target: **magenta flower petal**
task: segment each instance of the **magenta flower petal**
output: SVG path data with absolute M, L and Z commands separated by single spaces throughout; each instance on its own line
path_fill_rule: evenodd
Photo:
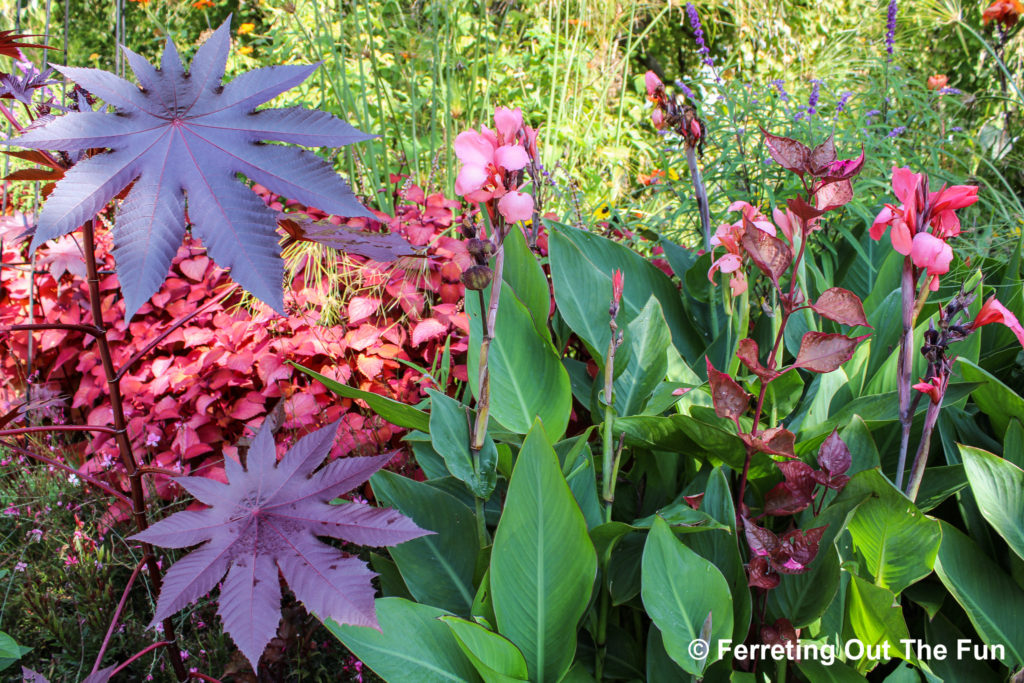
M 892 185 L 894 192 L 901 202 L 906 205 L 915 204 L 917 188 L 924 179 L 924 174 L 915 173 L 911 172 L 909 168 L 905 167 L 900 168 L 894 167 L 892 171 Z
M 531 219 L 533 215 L 534 203 L 533 197 L 528 194 L 515 191 L 511 191 L 501 197 L 498 203 L 498 210 L 510 224 Z
M 890 235 L 893 247 L 898 252 L 906 256 L 911 254 L 913 243 L 913 236 L 909 227 L 905 221 L 901 219 L 896 219 L 892 226 L 891 235 Z
M 889 206 L 885 206 L 879 213 L 875 219 L 869 231 L 870 237 L 874 240 L 879 240 L 884 234 L 886 229 L 893 221 L 895 217 L 893 211 Z
M 645 75 L 645 84 L 648 96 L 652 96 L 660 87 L 663 87 L 663 83 L 655 73 L 649 70 Z
M 971 325 L 971 329 L 992 323 L 1000 323 L 1010 328 L 1017 337 L 1019 342 L 1024 346 L 1024 329 L 1016 316 L 992 295 L 984 304 Z

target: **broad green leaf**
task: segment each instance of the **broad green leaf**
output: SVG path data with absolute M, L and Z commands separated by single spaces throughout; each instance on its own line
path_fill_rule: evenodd
M 1018 616 L 1024 613 L 1024 591 L 994 562 L 981 552 L 975 543 L 953 526 L 941 521 L 942 541 L 935 567 L 936 572 L 942 582 L 965 611 L 980 637 L 989 645 L 1003 645 L 1006 656 L 1000 658 L 1006 665 L 1024 666 L 1024 621 Z
M 470 447 L 471 427 L 474 413 L 454 399 L 432 389 L 427 389 L 431 399 L 431 411 L 429 421 L 429 429 L 433 448 L 444 460 L 447 468 L 452 475 L 467 484 L 476 496 L 487 500 L 496 485 L 498 454 L 492 436 L 486 435 L 483 447 L 475 457 Z
M 709 474 L 700 508 L 729 529 L 728 533 L 690 534 L 683 538 L 684 543 L 702 557 L 712 562 L 724 576 L 729 586 L 733 599 L 734 630 L 733 634 L 734 642 L 741 642 L 745 639 L 751 619 L 752 605 L 747 575 L 739 549 L 739 543 L 746 544 L 736 532 L 736 517 L 732 491 L 725 470 L 721 467 L 717 467 Z
M 569 376 L 550 341 L 536 331 L 531 314 L 507 284 L 502 289 L 496 318 L 494 336 L 489 346 L 488 363 L 490 378 L 490 415 L 505 428 L 517 434 L 529 432 L 535 418 L 540 417 L 549 433 L 558 436 L 563 434 L 568 423 L 572 397 Z M 475 396 L 479 396 L 478 378 L 482 335 L 482 320 L 478 297 L 466 297 L 466 309 L 470 319 L 470 346 L 468 362 L 470 385 Z
M 16 662 L 23 656 L 32 651 L 32 648 L 23 646 L 17 643 L 15 639 L 5 632 L 0 631 L 0 671 L 7 669 Z
M 684 502 L 676 502 L 659 509 L 656 513 L 633 522 L 633 526 L 637 528 L 650 528 L 657 518 L 663 519 L 677 533 L 687 533 L 711 530 L 718 530 L 733 531 L 730 527 L 720 522 L 706 512 L 694 509 Z
M 843 493 L 853 497 L 861 493 L 870 495 L 857 509 L 848 525 L 854 546 L 864 557 L 866 568 L 874 578 L 876 584 L 898 594 L 908 586 L 931 573 L 941 538 L 938 522 L 925 516 L 877 470 L 872 469 L 856 474 L 847 485 Z
M 996 434 L 1005 434 L 1011 419 L 1024 420 L 1024 399 L 990 373 L 968 360 L 960 358 L 958 365 L 961 375 L 968 381 L 982 383 L 972 391 L 972 397 L 977 405 L 989 418 Z
M 409 517 L 421 528 L 436 532 L 393 547 L 390 552 L 410 593 L 418 602 L 442 608 L 461 615 L 469 614 L 474 595 L 473 578 L 479 546 L 473 512 L 452 496 L 432 486 L 386 471 L 379 471 L 370 479 L 376 497 L 388 505 L 396 508 Z
M 1021 468 L 1024 468 L 1024 427 L 1019 419 L 1013 418 L 1010 421 L 1003 440 L 1003 458 Z
M 854 415 L 840 431 L 840 436 L 851 452 L 851 466 L 846 474 L 851 477 L 856 473 L 881 466 L 879 453 L 871 433 L 863 419 L 858 415 Z
M 655 389 L 666 377 L 668 369 L 668 351 L 671 346 L 671 334 L 662 314 L 660 305 L 655 297 L 651 295 L 642 311 L 628 324 L 626 333 L 630 340 L 625 359 L 617 356 L 615 362 L 625 364 L 625 368 L 614 381 L 614 401 L 617 415 L 624 416 L 641 413 Z
M 379 676 L 390 683 L 425 683 L 446 682 L 461 683 L 481 681 L 473 665 L 463 653 L 451 631 L 439 618 L 450 614 L 441 609 L 396 598 L 379 598 L 375 603 L 380 629 L 337 624 L 332 620 L 326 620 L 325 625 L 346 647 Z
M 527 666 L 522 654 L 511 642 L 502 636 L 492 632 L 477 623 L 454 617 L 440 617 L 440 620 L 448 625 L 460 646 L 486 683 L 510 683 L 514 681 L 527 681 Z
M 728 583 L 714 565 L 691 550 L 677 539 L 668 524 L 658 518 L 653 524 L 643 551 L 642 566 L 642 601 L 649 615 L 662 634 L 666 651 L 685 671 L 699 676 L 710 663 L 718 660 L 718 644 L 720 640 L 731 640 L 733 633 L 733 616 L 732 599 Z M 709 644 L 709 650 L 700 662 L 688 648 L 691 642 L 701 637 L 702 629 L 710 613 L 712 630 L 706 640 Z
M 509 486 L 504 509 L 495 534 L 490 570 L 492 598 L 499 631 L 516 645 L 526 658 L 531 681 L 552 683 L 564 675 L 571 665 L 576 647 L 578 622 L 588 606 L 597 572 L 596 553 L 587 533 L 586 523 L 562 474 L 557 457 L 541 424 L 537 421 L 527 435 L 517 460 Z
M 425 412 L 413 407 L 371 392 L 364 391 L 345 385 L 312 370 L 291 361 L 286 361 L 296 368 L 312 377 L 336 394 L 346 398 L 363 400 L 373 410 L 385 420 L 398 426 L 425 432 L 429 430 L 429 416 Z
M 918 509 L 926 513 L 937 507 L 948 498 L 967 486 L 968 484 L 963 465 L 952 465 L 950 466 L 931 466 L 926 469 L 915 503 Z
M 565 226 L 549 223 L 549 252 L 555 299 L 559 310 L 566 323 L 590 348 L 597 358 L 603 357 L 609 343 L 608 308 L 611 297 L 611 278 L 615 269 L 622 270 L 624 277 L 624 292 L 619 317 L 619 328 L 629 324 L 643 308 L 652 294 L 657 298 L 672 335 L 673 343 L 684 358 L 700 359 L 707 343 L 684 312 L 678 290 L 668 277 L 643 257 L 627 247 L 604 237 Z
M 960 445 L 959 450 L 972 493 L 983 516 L 1018 555 L 1024 559 L 1024 471 L 1012 463 L 981 449 Z
M 662 633 L 653 623 L 649 626 L 646 650 L 646 683 L 675 683 L 686 680 L 686 674 L 669 656 L 665 650 Z
M 551 295 L 547 279 L 535 254 L 531 251 L 521 230 L 517 228 L 510 230 L 503 243 L 504 255 L 503 278 L 529 313 L 539 336 L 550 341 L 550 333 L 547 323 L 550 309 Z
M 854 633 L 866 649 L 865 659 L 874 659 L 874 655 L 880 652 L 874 648 L 888 646 L 888 657 L 896 656 L 913 661 L 912 656 L 899 641 L 910 639 L 902 608 L 892 591 L 873 584 L 853 574 L 849 586 L 848 617 Z M 880 653 L 885 654 L 884 648 Z

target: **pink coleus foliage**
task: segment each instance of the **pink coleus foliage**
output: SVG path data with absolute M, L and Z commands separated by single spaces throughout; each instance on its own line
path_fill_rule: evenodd
M 276 633 L 281 616 L 279 570 L 298 599 L 322 619 L 333 618 L 337 623 L 377 627 L 372 579 L 375 575 L 364 562 L 318 540 L 316 536 L 329 536 L 361 545 L 390 546 L 429 534 L 395 510 L 350 501 L 335 505 L 329 502 L 363 483 L 394 456 L 394 452 L 372 457 L 340 458 L 317 470 L 329 452 L 340 422 L 304 436 L 278 461 L 269 421 L 265 421 L 248 450 L 245 468 L 232 457 L 225 457 L 226 484 L 204 477 L 181 477 L 175 481 L 209 508 L 178 512 L 129 538 L 162 547 L 182 548 L 203 544 L 171 566 L 165 576 L 152 624 L 156 625 L 212 590 L 227 575 L 222 586 L 218 613 L 227 632 L 256 670 L 262 652 Z
M 454 145 L 455 152 L 462 165 L 455 183 L 455 192 L 470 201 L 494 205 L 507 222 L 512 223 L 529 220 L 533 217 L 534 203 L 532 196 L 519 191 L 523 170 L 531 161 L 537 159 L 537 130 L 523 124 L 523 116 L 520 108 L 510 109 L 499 105 L 494 114 L 495 130 L 483 127 L 478 131 L 465 131 L 457 136 Z
M 307 264 L 301 262 L 287 299 L 288 317 L 280 317 L 262 306 L 250 311 L 238 307 L 236 299 L 210 303 L 231 284 L 228 274 L 213 263 L 198 240 L 187 240 L 175 257 L 169 278 L 126 328 L 110 247 L 109 232 L 97 231 L 103 302 L 115 366 L 120 367 L 178 318 L 203 310 L 128 369 L 121 382 L 126 401 L 129 438 L 146 464 L 179 472 L 223 479 L 223 456 L 234 456 L 243 425 L 277 412 L 286 431 L 299 433 L 339 419 L 345 423 L 332 455 L 371 454 L 398 447 L 402 431 L 351 400 L 338 398 L 319 383 L 308 380 L 286 363 L 289 359 L 344 383 L 412 404 L 421 400 L 431 380 L 399 361 L 409 361 L 428 368 L 440 361 L 446 341 L 451 345 L 451 378 L 466 380 L 467 317 L 460 307 L 464 289 L 458 278 L 471 260 L 462 242 L 442 234 L 454 221 L 457 202 L 410 185 L 395 193 L 396 217 L 340 219 L 255 188 L 272 210 L 339 224 L 352 230 L 375 231 L 384 225 L 423 251 L 422 256 L 384 265 L 352 254 L 337 263 L 346 281 L 366 292 L 349 299 L 348 318 L 333 327 L 316 324 L 327 295 L 309 279 Z M 0 335 L 0 415 L 24 396 L 26 378 L 65 396 L 74 422 L 109 425 L 110 415 L 99 354 L 91 338 L 77 331 L 49 330 L 34 333 L 33 366 L 28 368 L 28 333 L 20 332 Z M 85 283 L 69 274 L 36 276 L 34 320 L 82 324 L 89 320 Z M 0 273 L 0 325 L 28 323 L 31 297 L 27 272 L 14 266 L 26 261 L 24 246 L 4 240 Z M 127 481 L 113 440 L 102 434 L 81 445 L 81 469 L 127 491 Z M 182 492 L 168 476 L 152 476 L 156 494 L 171 500 Z M 106 522 L 127 519 L 127 508 L 115 503 Z M 38 252 L 45 255 L 51 245 L 43 245 Z

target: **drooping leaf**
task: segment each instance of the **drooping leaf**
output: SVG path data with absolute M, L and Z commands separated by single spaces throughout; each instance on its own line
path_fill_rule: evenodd
M 278 224 L 282 227 L 292 240 L 319 243 L 338 250 L 363 256 L 378 262 L 392 262 L 401 257 L 414 255 L 415 251 L 405 239 L 396 233 L 375 233 L 355 229 L 325 221 L 315 221 L 311 219 L 298 220 L 283 214 L 278 220 Z
M 1021 522 L 1024 517 L 1024 471 L 1012 463 L 981 449 L 958 444 L 963 464 L 971 490 L 983 516 L 1004 539 L 1018 556 L 1024 559 L 1024 531 L 1021 527 Z
M 736 355 L 744 366 L 746 367 L 764 382 L 770 382 L 780 375 L 777 371 L 770 370 L 761 364 L 759 357 L 759 348 L 756 340 L 749 338 L 740 339 L 737 350 Z
M 782 240 L 756 227 L 750 219 L 743 216 L 744 230 L 741 240 L 743 248 L 760 270 L 766 274 L 777 287 L 779 279 L 789 267 L 793 259 L 792 249 Z
M 719 371 L 712 366 L 710 359 L 705 358 L 715 412 L 718 417 L 731 419 L 738 424 L 739 417 L 743 415 L 749 406 L 750 396 L 729 374 Z
M 119 212 L 114 227 L 115 256 L 128 319 L 158 289 L 165 278 L 185 231 L 185 195 L 190 221 L 216 263 L 231 268 L 234 280 L 278 311 L 283 312 L 282 278 L 283 268 L 276 230 L 276 214 L 236 178 L 239 173 L 275 192 L 334 214 L 372 217 L 330 165 L 308 151 L 280 145 L 265 145 L 263 140 L 332 148 L 366 140 L 370 137 L 327 113 L 299 108 L 255 110 L 257 106 L 304 81 L 317 67 L 292 65 L 263 68 L 240 75 L 227 85 L 221 85 L 230 44 L 230 19 L 204 41 L 187 72 L 172 41 L 167 42 L 159 70 L 125 47 L 125 56 L 140 86 L 98 69 L 57 67 L 62 73 L 114 107 L 115 113 L 73 112 L 31 130 L 10 143 L 34 149 L 81 150 L 106 147 L 109 151 L 83 160 L 68 171 L 43 208 L 31 248 L 72 231 L 92 217 L 134 180 L 133 186 Z
M 766 146 L 773 159 L 780 165 L 789 170 L 802 176 L 806 170 L 811 157 L 811 150 L 801 142 L 788 138 L 771 134 L 762 128 Z
M 862 302 L 856 294 L 840 287 L 832 287 L 824 292 L 812 306 L 813 310 L 819 314 L 831 320 L 847 325 L 869 326 L 864 311 Z
M 279 569 L 298 599 L 322 619 L 332 618 L 339 623 L 377 627 L 371 573 L 364 563 L 316 539 L 320 534 L 364 545 L 394 545 L 428 534 L 395 510 L 351 502 L 332 506 L 328 502 L 364 482 L 393 457 L 393 453 L 372 457 L 341 458 L 316 471 L 331 447 L 338 423 L 302 437 L 277 464 L 273 439 L 267 419 L 249 447 L 246 469 L 229 458 L 224 459 L 228 484 L 200 477 L 181 477 L 174 480 L 209 508 L 199 511 L 180 511 L 130 538 L 162 547 L 180 548 L 204 544 L 175 563 L 167 572 L 154 616 L 156 624 L 210 591 L 228 573 L 221 590 L 219 613 L 226 630 L 255 668 L 267 643 L 274 637 L 280 617 Z
M 804 334 L 801 341 L 801 345 L 794 366 L 803 368 L 820 373 L 826 373 L 834 371 L 851 358 L 858 343 L 870 335 L 851 338 L 844 335 L 810 331 Z

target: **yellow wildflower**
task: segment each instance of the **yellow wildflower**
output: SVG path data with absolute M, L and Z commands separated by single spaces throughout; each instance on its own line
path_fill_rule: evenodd
M 243 46 L 238 49 L 238 53 L 243 56 L 251 54 L 253 51 L 253 46 Z
M 255 28 L 255 24 L 250 22 L 240 24 L 238 28 L 237 33 L 240 35 L 248 34 L 253 32 Z

